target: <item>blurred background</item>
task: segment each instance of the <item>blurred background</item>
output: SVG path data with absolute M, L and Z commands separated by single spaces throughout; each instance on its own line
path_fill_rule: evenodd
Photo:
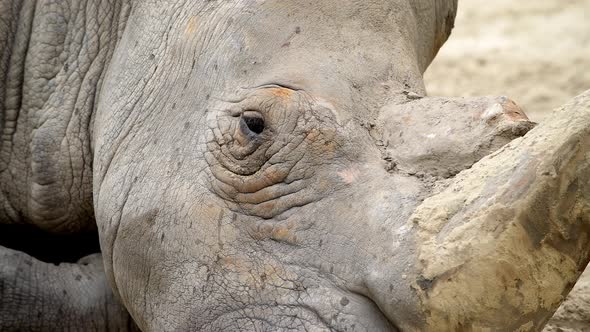
M 583 91 L 590 89 L 590 0 L 459 0 L 459 10 L 452 35 L 426 73 L 425 78 L 428 93 L 432 96 L 454 96 L 507 95 L 516 101 L 534 121 L 541 122 L 549 112 Z

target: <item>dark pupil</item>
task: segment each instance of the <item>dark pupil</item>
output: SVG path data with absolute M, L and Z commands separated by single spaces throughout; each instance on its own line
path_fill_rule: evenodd
M 242 119 L 250 131 L 255 132 L 253 133 L 259 134 L 263 132 L 264 128 L 264 119 L 260 117 L 248 116 L 243 116 Z

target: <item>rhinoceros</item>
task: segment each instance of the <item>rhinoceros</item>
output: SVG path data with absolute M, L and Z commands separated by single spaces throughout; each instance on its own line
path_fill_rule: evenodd
M 40 260 L 17 248 L 0 247 L 0 330 L 18 330 L 271 331 L 351 331 L 540 330 L 569 291 L 590 258 L 590 92 L 578 97 L 538 127 L 507 97 L 444 98 L 426 96 L 422 75 L 452 30 L 457 0 L 261 0 L 193 1 L 71 0 L 49 1 L 0 0 L 0 95 L 1 127 L 0 220 L 4 227 L 34 227 L 51 236 L 98 232 L 101 252 L 60 264 Z M 30 242 L 25 235 L 11 242 Z

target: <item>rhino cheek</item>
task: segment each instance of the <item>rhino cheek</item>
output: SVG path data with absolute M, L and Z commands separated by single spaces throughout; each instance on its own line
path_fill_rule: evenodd
M 115 276 L 123 300 L 140 326 L 149 329 L 209 329 L 230 328 L 222 322 L 239 320 L 250 316 L 254 319 L 263 313 L 268 317 L 279 317 L 286 312 L 296 315 L 309 323 L 295 323 L 308 328 L 327 328 L 331 326 L 365 326 L 373 330 L 393 330 L 388 321 L 371 300 L 355 291 L 336 289 L 330 279 L 349 278 L 349 273 L 358 274 L 355 269 L 344 267 L 344 272 L 339 270 L 334 263 L 325 263 L 338 258 L 325 256 L 323 265 L 317 257 L 324 255 L 313 248 L 307 254 L 305 249 L 296 249 L 315 238 L 294 225 L 283 228 L 269 223 L 241 230 L 236 225 L 254 222 L 232 214 L 226 209 L 213 204 L 207 207 L 194 205 L 192 213 L 195 221 L 194 228 L 178 227 L 166 227 L 169 219 L 156 217 L 150 230 L 139 230 L 147 220 L 142 216 L 122 227 L 115 247 L 114 270 L 119 271 Z M 264 253 L 271 249 L 291 254 L 289 258 L 282 258 L 280 254 Z M 264 306 L 270 304 L 269 311 L 256 311 L 258 306 Z M 311 272 L 306 266 L 316 266 L 322 273 Z M 335 314 L 339 315 L 338 322 L 328 323 Z M 329 248 L 331 240 L 325 239 L 325 248 Z M 152 243 L 148 246 L 138 246 L 137 243 Z M 326 224 L 332 221 L 322 218 Z M 175 312 L 172 320 L 169 312 Z M 331 243 L 337 247 L 343 244 Z
M 212 295 L 216 286 L 212 277 L 216 265 L 226 264 L 231 260 L 225 251 L 228 243 L 237 244 L 237 232 L 230 226 L 233 214 L 204 196 L 202 192 L 186 192 L 181 195 L 179 189 L 177 197 L 198 197 L 193 204 L 179 205 L 176 198 L 151 205 L 158 208 L 143 209 L 144 204 L 136 205 L 137 209 L 132 209 L 133 202 L 128 203 L 129 212 L 123 215 L 112 251 L 112 269 L 115 283 L 123 302 L 140 327 L 151 330 L 192 329 L 207 320 L 198 309 L 213 305 L 206 300 L 207 297 L 216 298 Z

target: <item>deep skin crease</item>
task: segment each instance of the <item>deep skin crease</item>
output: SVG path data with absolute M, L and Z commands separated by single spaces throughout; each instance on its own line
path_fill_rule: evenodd
M 54 168 L 71 161 L 72 176 L 75 184 L 49 176 L 55 186 L 39 187 L 32 176 L 31 188 L 46 189 L 46 197 L 71 197 L 69 190 L 84 193 L 81 205 L 46 198 L 41 209 L 25 200 L 4 201 L 3 222 L 30 223 L 53 232 L 74 232 L 98 226 L 102 255 L 55 267 L 1 246 L 0 292 L 23 301 L 0 301 L 0 326 L 9 329 L 134 329 L 132 319 L 143 331 L 285 331 L 425 331 L 485 329 L 539 330 L 559 304 L 588 261 L 589 172 L 590 103 L 585 95 L 570 104 L 562 115 L 537 128 L 511 100 L 501 97 L 457 98 L 427 98 L 422 75 L 450 33 L 458 4 L 451 0 L 333 1 L 233 1 L 164 1 L 102 4 L 112 15 L 100 25 L 114 31 L 93 34 L 106 38 L 92 101 L 77 110 L 85 121 L 56 120 L 67 134 L 82 137 L 84 158 L 73 158 L 50 143 L 39 157 L 34 150 L 22 153 Z M 41 314 L 27 322 L 9 317 L 25 317 L 34 310 Z M 34 299 L 44 286 L 43 306 Z M 24 22 L 40 13 L 25 11 Z M 53 142 L 67 141 L 59 130 Z M 19 46 L 9 38 L 1 42 Z M 91 320 L 92 327 L 78 325 Z

